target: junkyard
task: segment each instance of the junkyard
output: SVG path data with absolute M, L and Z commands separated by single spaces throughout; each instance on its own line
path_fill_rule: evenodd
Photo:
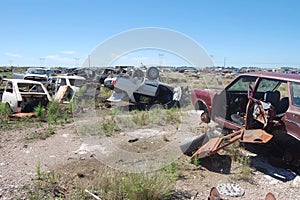
M 300 186 L 299 169 L 299 121 L 300 75 L 283 72 L 266 72 L 259 70 L 253 73 L 241 72 L 228 75 L 225 68 L 223 72 L 209 69 L 180 71 L 154 67 L 143 69 L 119 66 L 114 68 L 63 69 L 41 72 L 43 69 L 11 68 L 1 70 L 1 93 L 0 172 L 0 199 L 55 199 L 59 198 L 74 199 L 195 199 L 264 199 L 268 193 L 272 193 L 277 199 L 297 199 Z M 45 73 L 41 76 L 29 75 L 28 71 Z

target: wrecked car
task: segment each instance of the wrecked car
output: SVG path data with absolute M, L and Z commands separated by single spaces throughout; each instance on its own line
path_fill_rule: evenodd
M 133 68 L 132 66 L 116 66 L 113 68 L 109 67 L 107 68 L 101 69 L 99 73 L 96 77 L 95 80 L 101 84 L 104 84 L 105 79 L 109 77 L 111 78 L 111 77 L 120 75 L 129 74 L 132 72 Z
M 60 75 L 56 76 L 51 76 L 47 85 L 47 88 L 56 101 L 62 102 L 66 103 L 72 100 L 76 92 L 78 92 L 80 88 L 81 87 L 85 84 L 86 80 L 85 78 L 80 76 L 74 75 Z
M 149 108 L 154 105 L 159 105 L 165 108 L 170 108 L 175 106 L 179 106 L 179 102 L 181 98 L 181 88 L 177 87 L 175 88 L 167 84 L 160 82 L 159 71 L 156 67 L 151 67 L 147 69 L 146 74 L 141 70 L 137 69 L 130 75 L 121 75 L 114 77 L 109 77 L 105 79 L 104 84 L 107 87 L 113 90 L 113 93 L 109 99 L 108 97 L 108 101 L 113 102 L 127 101 L 133 104 L 139 109 L 145 109 Z
M 53 70 L 44 68 L 28 68 L 25 72 L 24 74 L 18 74 L 14 73 L 13 76 L 13 78 L 17 79 L 34 80 L 32 81 L 47 82 L 49 79 L 50 75 L 54 73 Z
M 13 112 L 33 112 L 35 107 L 39 105 L 46 106 L 51 100 L 51 98 L 47 90 L 42 83 L 36 81 L 17 79 L 5 79 L 2 81 L 6 82 L 5 87 L 3 91 L 2 98 L 2 102 L 7 104 L 12 111 Z
M 219 92 L 196 89 L 191 90 L 191 99 L 195 109 L 204 111 L 201 115 L 201 120 L 207 123 L 212 120 L 228 129 L 235 130 L 235 139 L 251 138 L 252 142 L 261 142 L 265 143 L 270 140 L 279 147 L 284 160 L 290 163 L 292 162 L 296 165 L 300 165 L 300 157 L 298 156 L 300 148 L 300 75 L 273 73 L 268 72 L 262 73 L 256 72 L 243 74 L 239 76 L 234 80 L 223 90 Z M 217 140 L 211 144 L 216 147 L 216 142 L 222 142 Z M 268 140 L 262 141 L 265 139 L 264 136 L 268 137 Z M 218 148 L 214 150 L 219 150 L 219 146 Z

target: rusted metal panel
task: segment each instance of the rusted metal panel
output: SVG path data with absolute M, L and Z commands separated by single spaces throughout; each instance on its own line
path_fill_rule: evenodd
M 32 117 L 36 114 L 33 112 L 29 112 L 31 113 L 17 113 L 9 115 L 9 117 L 14 118 L 23 118 L 28 117 Z
M 192 157 L 192 159 L 197 158 L 195 157 L 199 158 L 202 158 L 210 156 L 214 151 L 217 145 L 220 143 L 221 139 L 222 138 L 214 138 L 210 139 L 207 143 L 200 147 Z
M 272 139 L 273 135 L 272 135 L 261 129 L 254 129 L 250 130 L 245 130 L 241 139 L 241 142 L 250 143 L 266 143 Z
M 222 137 L 220 137 L 209 139 L 207 143 L 206 143 L 197 150 L 192 157 L 192 159 L 197 158 L 202 158 L 207 157 L 216 153 L 220 150 L 224 148 L 238 140 L 242 142 L 249 143 L 266 143 L 272 139 L 273 135 L 269 134 L 263 130 L 262 129 L 250 130 L 241 129 L 230 134 Z
M 197 150 L 192 157 L 192 159 L 196 158 L 202 158 L 207 157 L 216 153 L 221 149 L 222 149 L 229 145 L 238 140 L 242 137 L 243 131 L 244 130 L 239 130 L 228 135 L 221 137 L 213 138 L 211 139 Z
M 62 101 L 66 95 L 66 94 L 68 90 L 69 86 L 65 85 L 66 86 L 60 86 L 59 89 L 56 94 L 54 100 L 59 102 L 63 102 Z

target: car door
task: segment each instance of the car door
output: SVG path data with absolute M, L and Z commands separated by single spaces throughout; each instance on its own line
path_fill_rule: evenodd
M 300 83 L 298 82 L 291 82 L 289 83 L 290 93 L 290 105 L 285 115 L 284 122 L 286 127 L 287 133 L 300 140 L 300 95 Z
M 220 93 L 216 95 L 213 100 L 212 112 L 212 116 L 213 120 L 229 129 L 234 129 L 234 130 L 238 129 L 244 125 L 244 116 L 246 112 L 246 108 L 248 100 L 248 86 L 254 87 L 255 83 L 257 80 L 257 76 L 241 75 L 233 81 Z

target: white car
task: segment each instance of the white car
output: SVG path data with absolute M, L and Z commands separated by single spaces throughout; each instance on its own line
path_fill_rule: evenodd
M 114 90 L 114 91 L 110 98 L 107 100 L 113 102 L 127 101 L 134 104 L 142 109 L 149 108 L 154 105 L 158 104 L 165 108 L 170 108 L 174 106 L 179 106 L 179 102 L 181 98 L 181 94 L 182 92 L 180 87 L 175 88 L 167 84 L 161 82 L 159 77 L 159 73 L 158 69 L 154 67 L 150 67 L 146 72 L 146 77 L 141 69 L 135 70 L 132 76 L 128 75 L 124 75 L 115 77 L 110 77 L 104 80 L 104 85 L 107 87 Z
M 73 99 L 75 93 L 79 91 L 80 87 L 84 85 L 86 81 L 87 80 L 83 77 L 75 75 L 57 75 L 59 76 L 54 76 L 50 77 L 49 82 L 47 87 L 48 89 L 51 93 L 54 98 L 54 100 L 56 100 L 60 102 L 64 102 L 66 103 Z
M 2 95 L 2 103 L 7 103 L 10 108 L 13 112 L 32 112 L 34 111 L 34 107 L 38 106 L 39 104 L 44 106 L 48 104 L 51 100 L 51 98 L 47 90 L 42 83 L 36 81 L 17 79 L 4 79 L 5 83 L 5 88 Z

